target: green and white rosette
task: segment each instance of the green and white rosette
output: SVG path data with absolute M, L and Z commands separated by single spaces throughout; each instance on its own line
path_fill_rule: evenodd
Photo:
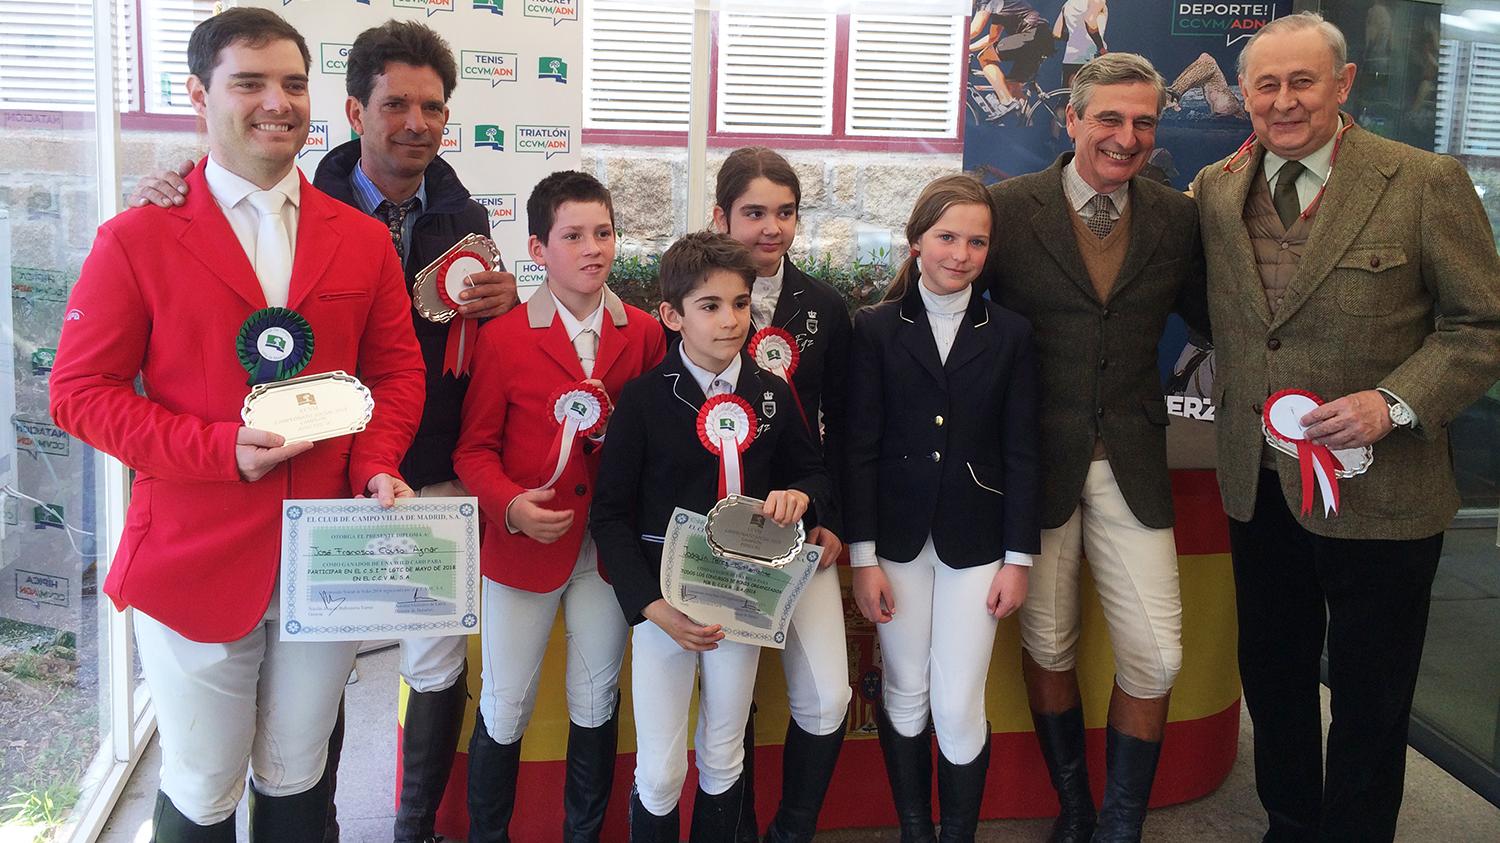
M 237 335 L 236 346 L 239 361 L 249 374 L 248 385 L 256 385 L 289 379 L 301 372 L 310 362 L 314 348 L 313 332 L 307 320 L 295 311 L 284 307 L 267 307 L 254 312 L 243 323 Z

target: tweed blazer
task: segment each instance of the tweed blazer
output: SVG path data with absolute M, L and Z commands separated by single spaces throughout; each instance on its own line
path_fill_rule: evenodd
M 1042 527 L 1060 527 L 1077 508 L 1097 436 L 1102 438 L 1120 490 L 1135 517 L 1151 528 L 1171 527 L 1174 519 L 1165 437 L 1168 419 L 1158 366 L 1158 346 L 1168 315 L 1176 310 L 1198 331 L 1208 334 L 1201 246 L 1194 200 L 1169 187 L 1139 176 L 1130 182 L 1131 231 L 1124 262 L 1107 300 L 1099 299 L 1078 249 L 1062 181 L 1063 168 L 1074 154 L 1068 151 L 1042 172 L 1011 178 L 990 187 L 1003 236 L 980 283 L 995 301 L 1029 319 L 1035 331 L 1041 370 Z
M 1380 386 L 1409 404 L 1419 421 L 1416 429 L 1397 429 L 1374 445 L 1372 465 L 1364 475 L 1340 482 L 1342 505 L 1339 515 L 1325 518 L 1320 507 L 1298 521 L 1314 534 L 1350 539 L 1418 539 L 1446 530 L 1459 505 L 1445 426 L 1500 377 L 1500 270 L 1491 229 L 1468 175 L 1458 161 L 1382 138 L 1353 124 L 1344 136 L 1297 270 L 1274 317 L 1265 298 L 1242 213 L 1253 178 L 1262 178 L 1263 148 L 1204 167 L 1194 182 L 1204 238 L 1217 364 L 1214 388 L 1219 481 L 1227 514 L 1244 522 L 1252 517 L 1263 448 L 1261 413 L 1265 397 L 1284 388 L 1307 388 L 1327 401 Z M 1301 484 L 1295 459 L 1276 456 L 1282 490 L 1294 514 L 1300 510 Z

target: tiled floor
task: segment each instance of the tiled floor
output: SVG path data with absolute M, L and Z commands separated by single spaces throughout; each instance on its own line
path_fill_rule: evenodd
M 381 725 L 395 723 L 396 655 L 395 649 L 364 655 L 359 660 L 360 681 L 348 689 L 348 710 L 351 731 L 340 770 L 338 801 L 344 843 L 383 843 L 391 838 L 393 807 L 392 759 L 395 748 L 395 730 Z M 1416 843 L 1500 840 L 1500 812 L 1413 751 L 1409 754 L 1406 799 L 1401 820 L 1400 840 Z M 1249 723 L 1244 720 L 1241 727 L 1239 760 L 1223 786 L 1209 798 L 1153 812 L 1146 827 L 1148 840 L 1205 842 L 1258 840 L 1265 820 L 1255 799 L 1249 760 Z M 100 840 L 104 843 L 134 843 L 148 840 L 150 815 L 155 793 L 158 757 L 154 742 Z M 985 822 L 979 836 L 980 841 L 1045 840 L 1048 820 Z M 898 838 L 893 831 L 860 830 L 820 833 L 819 843 L 888 843 Z M 243 830 L 244 810 L 239 813 Z

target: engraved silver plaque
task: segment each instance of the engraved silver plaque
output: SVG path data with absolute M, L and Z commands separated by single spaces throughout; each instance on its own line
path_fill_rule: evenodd
M 762 513 L 763 500 L 745 496 L 731 494 L 716 504 L 708 513 L 705 534 L 709 548 L 716 556 L 777 568 L 785 566 L 799 555 L 806 537 L 801 521 L 783 527 Z
M 372 394 L 357 378 L 342 371 L 334 371 L 254 386 L 245 400 L 241 415 L 246 426 L 276 433 L 284 437 L 287 443 L 322 440 L 361 432 L 372 418 L 374 403 Z

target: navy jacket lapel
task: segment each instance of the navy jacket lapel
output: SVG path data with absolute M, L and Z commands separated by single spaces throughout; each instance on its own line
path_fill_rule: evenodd
M 695 414 L 700 410 L 706 398 L 702 390 L 684 364 L 682 356 L 681 341 L 669 351 L 664 361 L 662 376 L 668 383 L 668 387 L 680 405 L 685 405 L 686 409 Z
M 980 356 L 989 345 L 989 314 L 982 297 L 977 294 L 971 294 L 970 302 L 944 366 L 945 371 L 951 374 Z
M 784 257 L 782 286 L 771 320 L 774 326 L 788 330 L 795 335 L 797 331 L 791 329 L 790 323 L 802 314 L 804 306 L 801 299 L 808 287 L 805 276 L 791 263 L 790 259 Z
M 938 354 L 935 340 L 916 284 L 920 282 L 914 276 L 910 287 L 901 301 L 900 313 L 899 338 L 902 345 L 940 385 L 946 385 L 946 376 Z

